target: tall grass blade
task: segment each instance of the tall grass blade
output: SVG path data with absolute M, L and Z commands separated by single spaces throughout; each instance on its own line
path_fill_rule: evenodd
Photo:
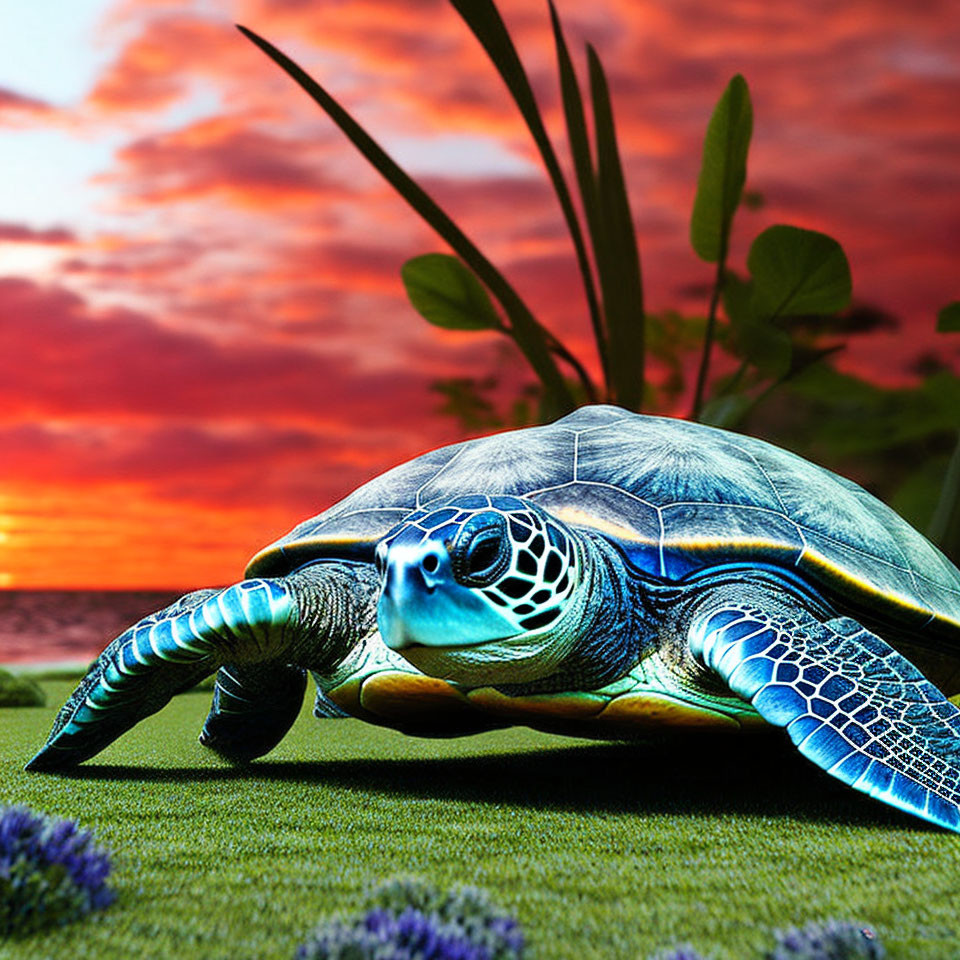
M 545 334 L 527 306 L 509 283 L 430 196 L 394 161 L 332 96 L 297 64 L 267 41 L 245 27 L 237 25 L 239 30 L 292 78 L 330 117 L 370 163 L 413 208 L 454 250 L 474 272 L 501 304 L 510 322 L 510 333 L 544 386 L 547 415 L 556 416 L 572 410 L 576 404 L 548 346 Z
M 638 246 L 624 180 L 608 86 L 601 62 L 593 47 L 588 44 L 588 54 L 597 157 L 597 192 L 601 225 L 604 236 L 603 262 L 609 266 L 609 281 L 604 287 L 604 303 L 609 340 L 609 356 L 612 398 L 629 410 L 639 411 L 642 406 L 644 391 L 645 318 Z
M 603 248 L 604 237 L 600 221 L 595 174 L 583 102 L 576 73 L 553 1 L 548 0 L 558 63 L 562 99 L 568 140 L 573 160 L 582 206 L 586 219 L 597 273 L 601 278 L 601 290 L 604 289 L 603 275 L 610 272 Z M 607 390 L 610 386 L 607 334 L 603 316 L 599 311 L 591 314 L 595 339 Z
M 600 310 L 590 265 L 581 229 L 564 176 L 547 133 L 528 77 L 511 38 L 495 4 L 490 0 L 451 0 L 451 4 L 483 47 L 511 94 L 537 146 L 560 204 L 574 247 L 594 332 L 601 329 Z

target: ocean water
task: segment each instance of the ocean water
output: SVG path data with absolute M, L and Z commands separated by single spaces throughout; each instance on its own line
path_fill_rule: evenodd
M 145 615 L 167 605 L 178 597 L 179 593 L 160 591 L 48 591 L 0 590 L 0 665 L 23 667 L 87 664 L 118 634 Z

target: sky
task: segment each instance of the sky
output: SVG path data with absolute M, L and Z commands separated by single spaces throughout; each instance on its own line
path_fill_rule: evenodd
M 394 463 L 465 435 L 429 387 L 437 378 L 483 374 L 502 364 L 515 379 L 521 366 L 495 335 L 441 331 L 422 322 L 405 300 L 398 270 L 409 256 L 446 249 L 372 171 L 318 108 L 232 26 L 238 21 L 268 38 L 314 74 L 446 208 L 515 284 L 537 314 L 583 356 L 591 350 L 586 312 L 562 219 L 514 105 L 475 40 L 446 0 L 70 0 L 51 17 L 48 3 L 6 5 L 0 50 L 0 549 L 0 587 L 193 587 L 232 582 L 260 547 Z M 960 292 L 960 6 L 947 0 L 785 3 L 780 0 L 557 0 L 581 77 L 584 42 L 594 43 L 607 68 L 640 242 L 648 307 L 705 311 L 700 292 L 712 273 L 689 249 L 688 226 L 705 123 L 727 80 L 739 71 L 749 82 L 756 113 L 747 187 L 763 193 L 765 206 L 738 214 L 731 259 L 741 266 L 753 235 L 783 221 L 827 232 L 842 243 L 851 261 L 855 297 L 893 313 L 900 325 L 858 340 L 838 361 L 842 367 L 889 384 L 907 381 L 918 355 L 934 351 L 955 363 L 956 346 L 933 333 L 936 311 Z M 500 0 L 557 145 L 565 152 L 546 5 L 542 0 Z

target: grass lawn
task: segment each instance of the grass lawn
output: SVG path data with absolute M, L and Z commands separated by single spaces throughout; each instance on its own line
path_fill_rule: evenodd
M 0 949 L 2 958 L 151 958 L 257 960 L 289 957 L 314 924 L 334 911 L 354 909 L 366 884 L 410 872 L 445 887 L 461 881 L 482 886 L 517 915 L 528 935 L 529 956 L 538 960 L 641 960 L 658 948 L 684 940 L 722 960 L 758 957 L 771 942 L 769 929 L 834 916 L 869 922 L 894 958 L 941 960 L 960 956 L 960 836 L 934 829 L 836 784 L 801 759 L 784 740 L 695 740 L 626 746 L 588 743 L 516 729 L 449 741 L 418 740 L 351 720 L 315 721 L 306 706 L 294 729 L 270 757 L 243 771 L 225 766 L 196 743 L 210 693 L 186 693 L 69 777 L 22 773 L 22 766 L 42 742 L 71 683 L 45 682 L 51 707 L 0 710 L 0 804 L 25 803 L 36 809 L 80 820 L 114 851 L 116 904 L 97 917 Z

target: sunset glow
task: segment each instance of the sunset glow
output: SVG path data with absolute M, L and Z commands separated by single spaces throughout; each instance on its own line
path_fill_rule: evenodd
M 407 257 L 445 248 L 371 170 L 314 104 L 233 28 L 240 21 L 268 38 L 312 71 L 435 196 L 573 349 L 589 355 L 589 325 L 563 220 L 515 108 L 470 32 L 444 0 L 341 0 L 308 4 L 289 0 L 77 0 L 62 23 L 48 22 L 19 3 L 6 19 L 5 44 L 34 54 L 0 58 L 0 133 L 12 172 L 0 184 L 0 587 L 191 587 L 234 581 L 259 547 L 394 463 L 462 435 L 429 386 L 439 377 L 484 374 L 502 360 L 498 338 L 432 330 L 407 305 L 398 273 Z M 858 339 L 839 364 L 887 382 L 905 382 L 918 356 L 945 348 L 933 329 L 937 309 L 960 295 L 960 6 L 935 0 L 921 8 L 862 0 L 837 5 L 689 0 L 557 2 L 583 77 L 583 42 L 593 42 L 607 66 L 641 244 L 649 307 L 705 311 L 698 287 L 712 278 L 688 247 L 688 223 L 706 120 L 730 75 L 741 71 L 750 83 L 757 115 L 747 188 L 763 193 L 765 207 L 740 213 L 732 260 L 741 266 L 750 239 L 769 223 L 788 222 L 828 232 L 845 246 L 853 271 L 855 296 L 895 315 L 901 327 Z M 499 4 L 522 53 L 560 151 L 565 152 L 546 4 L 541 0 L 504 0 Z

